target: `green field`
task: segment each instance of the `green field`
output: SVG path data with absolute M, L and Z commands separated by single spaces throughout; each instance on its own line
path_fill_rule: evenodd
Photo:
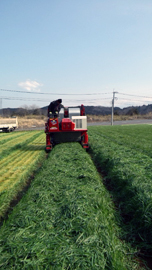
M 22 198 L 0 228 L 0 269 L 63 269 L 67 270 L 76 269 L 130 270 L 149 269 L 140 262 L 136 255 L 141 252 L 146 252 L 150 258 L 152 243 L 152 234 L 151 230 L 152 216 L 152 166 L 151 161 L 152 149 L 151 145 L 152 133 L 152 126 L 148 125 L 134 126 L 94 126 L 88 128 L 90 150 L 87 154 L 79 143 L 68 143 L 57 145 L 47 157 L 45 151 L 45 135 L 43 131 L 23 132 L 17 132 L 9 134 L 0 134 L 1 151 L 0 160 L 1 164 L 0 199 L 1 215 L 4 219 L 11 202 L 28 183 L 28 179 L 32 179 L 30 186 L 27 191 L 22 194 Z
M 105 176 L 104 180 L 109 189 L 114 201 L 115 201 L 123 222 L 125 232 L 124 237 L 128 240 L 139 244 L 141 248 L 149 252 L 152 252 L 152 177 L 152 144 L 151 146 L 152 138 L 152 125 L 134 125 L 136 126 L 90 127 L 89 129 L 90 151 L 94 161 L 99 168 L 104 171 Z
M 41 132 L 35 131 L 27 131 L 25 132 L 4 133 L 0 133 L 0 220 L 2 220 L 10 207 L 10 203 L 15 200 L 16 200 L 19 194 L 26 186 L 33 174 L 38 168 L 43 160 L 45 159 L 46 155 L 44 151 L 45 143 L 45 137 L 44 132 L 40 131 Z

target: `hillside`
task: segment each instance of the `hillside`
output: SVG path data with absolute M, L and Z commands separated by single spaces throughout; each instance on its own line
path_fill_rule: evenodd
M 0 115 L 6 116 L 10 116 L 14 115 L 23 116 L 32 114 L 37 115 L 43 115 L 47 116 L 47 106 L 45 107 L 39 108 L 35 108 L 31 109 L 30 107 L 24 108 L 5 108 L 0 110 Z M 115 107 L 114 110 L 114 114 L 117 115 L 131 115 L 136 114 L 145 115 L 150 113 L 151 111 L 152 113 L 152 104 L 148 104 L 150 105 L 134 106 L 132 106 L 123 108 Z M 111 107 L 97 106 L 85 106 L 85 110 L 87 115 L 103 115 L 101 116 L 110 115 L 111 113 Z

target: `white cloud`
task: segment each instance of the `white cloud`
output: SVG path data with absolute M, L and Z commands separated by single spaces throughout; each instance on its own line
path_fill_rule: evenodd
M 40 87 L 43 85 L 41 84 L 36 81 L 32 81 L 28 79 L 24 82 L 22 82 L 18 83 L 19 86 L 24 89 L 30 92 L 34 92 L 32 91 L 36 92 L 40 92 Z

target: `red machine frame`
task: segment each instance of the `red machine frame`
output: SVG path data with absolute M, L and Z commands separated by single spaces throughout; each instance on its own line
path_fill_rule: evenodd
M 86 151 L 89 147 L 88 142 L 88 138 L 87 129 L 75 129 L 75 124 L 69 117 L 68 108 L 64 108 L 64 117 L 59 123 L 58 115 L 52 115 L 50 116 L 45 124 L 46 142 L 46 150 L 47 152 L 51 151 L 53 146 L 57 143 L 64 142 L 72 141 L 78 141 L 81 143 L 82 147 L 86 149 Z M 83 105 L 82 105 L 78 107 L 71 107 L 74 108 L 80 108 L 80 116 L 85 116 L 85 109 Z M 58 142 L 54 141 L 54 137 L 59 137 Z

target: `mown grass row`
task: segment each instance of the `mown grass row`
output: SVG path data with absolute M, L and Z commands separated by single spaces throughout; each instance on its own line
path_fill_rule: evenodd
M 33 181 L 26 194 L 15 208 L 6 223 L 4 223 L 0 230 L 0 249 L 1 253 L 0 260 L 0 265 L 1 269 L 30 269 L 72 270 L 76 269 L 91 270 L 101 269 L 106 270 L 112 270 L 137 269 L 137 264 L 131 260 L 131 251 L 129 246 L 127 246 L 118 239 L 119 232 L 114 213 L 114 207 L 111 201 L 109 194 L 106 190 L 96 169 L 90 157 L 78 143 L 66 143 L 55 146 L 52 151 Z
M 36 131 L 32 132 L 16 132 L 15 139 L 9 140 L 10 144 L 5 143 L 6 150 L 3 146 L 0 151 L 0 220 L 2 220 L 7 212 L 9 208 L 12 201 L 17 199 L 19 193 L 25 188 L 33 174 L 38 168 L 40 164 L 44 160 L 46 155 L 45 152 L 45 136 L 44 132 L 40 131 Z M 11 144 L 12 140 L 14 142 Z M 16 134 L 18 135 L 16 138 Z M 2 138 L 2 133 L 1 136 Z
M 8 133 L 2 133 L 4 132 L 0 133 L 0 143 L 1 147 L 4 143 L 7 143 L 12 140 L 16 138 L 18 138 L 24 134 L 28 132 L 21 132 L 23 133 L 19 132 L 21 133 L 16 132 Z
M 0 143 L 1 147 L 0 151 L 2 152 L 2 150 L 7 150 L 5 149 L 15 146 L 17 142 L 20 143 L 21 143 L 31 137 L 32 137 L 35 132 L 35 130 L 33 134 L 33 132 L 29 132 L 25 131 L 27 132 L 18 132 L 10 133 L 6 135 L 5 133 L 1 133 L 0 136 Z
M 0 159 L 1 161 L 4 157 L 8 157 L 13 151 L 18 149 L 23 148 L 24 145 L 26 147 L 28 143 L 32 142 L 33 140 L 37 138 L 38 134 L 42 134 L 42 131 L 30 131 L 26 132 L 17 132 L 17 138 L 16 136 L 12 136 L 10 141 L 8 138 L 8 141 L 2 144 L 0 148 Z M 45 139 L 44 133 L 43 136 Z M 11 133 L 10 134 L 11 136 Z
M 147 155 L 141 151 L 144 147 L 142 143 L 144 132 L 151 131 L 151 126 L 143 126 L 139 128 L 142 130 L 141 135 L 137 133 L 138 138 L 136 142 L 136 131 L 133 136 L 127 134 L 127 142 L 125 145 L 125 134 L 129 127 L 121 126 L 116 128 L 119 133 L 118 141 L 115 135 L 115 128 L 111 127 L 107 127 L 107 137 L 106 135 L 106 127 L 90 127 L 89 130 L 90 152 L 95 162 L 106 174 L 105 181 L 108 185 L 121 215 L 124 225 L 123 237 L 133 243 L 138 243 L 138 247 L 147 250 L 148 252 L 152 252 L 152 183 L 152 161 L 149 153 L 152 151 L 151 142 L 149 139 L 149 150 L 147 146 Z M 120 139 L 121 135 L 123 143 L 120 144 Z M 139 144 L 137 148 L 131 146 Z M 136 126 L 134 130 L 138 130 Z M 109 131 L 111 131 L 109 136 Z M 146 138 L 147 133 L 145 135 Z

